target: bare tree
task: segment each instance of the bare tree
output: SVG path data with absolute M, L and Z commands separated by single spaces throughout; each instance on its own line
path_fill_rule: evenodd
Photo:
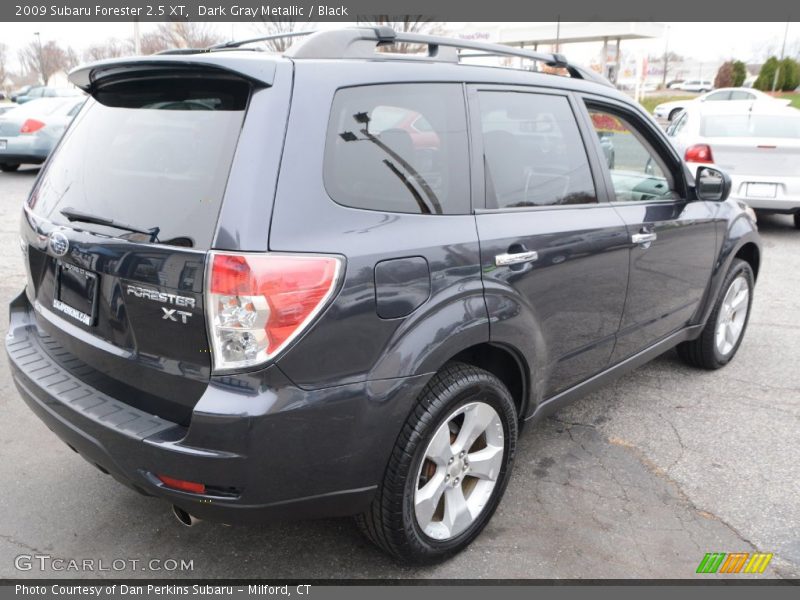
M 158 25 L 157 32 L 167 44 L 169 48 L 204 48 L 221 42 L 222 38 L 217 31 L 213 24 L 181 21 L 180 22 L 162 23 Z
M 19 52 L 19 57 L 24 71 L 37 74 L 41 82 L 46 84 L 52 75 L 60 71 L 67 71 L 79 63 L 77 55 L 71 47 L 63 48 L 56 42 L 51 40 L 45 44 L 41 44 L 37 41 L 32 41 Z
M 366 26 L 381 26 L 390 27 L 397 32 L 404 33 L 411 33 L 435 35 L 441 33 L 443 29 L 442 24 L 426 18 L 421 15 L 404 15 L 401 17 L 397 17 L 389 15 L 373 15 L 365 18 L 358 17 L 358 24 Z M 387 51 L 399 53 L 416 53 L 420 51 L 420 46 L 418 45 L 403 43 L 399 43 L 391 46 Z
M 69 45 L 65 50 L 64 70 L 68 71 L 74 68 L 80 64 L 80 59 L 76 51 Z
M 116 58 L 133 54 L 133 46 L 131 40 L 126 40 L 122 41 L 116 38 L 109 38 L 103 42 L 96 43 L 89 46 L 83 53 L 83 59 L 88 62 L 111 58 Z
M 167 40 L 166 41 L 159 31 L 153 31 L 142 34 L 140 38 L 140 46 L 141 54 L 146 55 L 156 54 L 157 53 L 168 49 L 171 47 Z
M 192 22 L 170 22 L 159 24 L 156 29 L 143 34 L 140 38 L 140 48 L 143 55 L 154 54 L 165 50 L 179 48 L 204 48 L 221 42 L 222 38 L 213 24 Z
M 9 74 L 6 67 L 8 58 L 8 46 L 4 43 L 0 43 L 0 89 L 2 89 Z
M 266 20 L 256 25 L 259 35 L 278 35 L 309 30 L 308 24 L 304 22 L 302 23 L 289 19 L 277 19 L 273 20 Z M 286 50 L 296 41 L 296 37 L 283 37 L 263 42 L 271 52 L 282 53 Z

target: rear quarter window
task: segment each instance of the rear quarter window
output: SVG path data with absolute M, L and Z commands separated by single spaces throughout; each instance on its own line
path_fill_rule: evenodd
M 340 89 L 335 95 L 327 133 L 324 160 L 324 181 L 327 192 L 336 203 L 351 207 L 388 212 L 430 214 L 465 214 L 470 212 L 468 151 L 465 108 L 462 87 L 458 84 L 391 84 Z

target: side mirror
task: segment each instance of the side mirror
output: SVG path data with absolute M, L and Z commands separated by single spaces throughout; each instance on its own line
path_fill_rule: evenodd
M 731 180 L 728 174 L 715 168 L 702 166 L 697 169 L 695 180 L 696 195 L 699 200 L 720 202 L 726 200 L 731 192 L 732 184 Z

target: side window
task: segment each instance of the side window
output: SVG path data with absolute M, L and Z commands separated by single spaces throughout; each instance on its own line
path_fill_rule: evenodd
M 589 107 L 589 113 L 604 152 L 611 155 L 612 159 L 608 161 L 611 178 L 617 201 L 645 201 L 657 199 L 674 199 L 680 196 L 674 192 L 674 182 L 662 160 L 644 139 L 641 133 L 624 118 L 601 109 Z
M 705 97 L 705 101 L 726 101 L 732 99 L 737 99 L 731 97 L 731 91 L 721 91 L 712 93 Z
M 732 91 L 730 98 L 732 100 L 754 100 L 756 99 L 754 95 L 748 92 L 744 91 Z
M 466 113 L 462 88 L 459 84 L 391 84 L 340 89 L 335 95 L 327 133 L 324 161 L 324 181 L 328 194 L 338 203 L 350 207 L 390 212 L 432 214 L 466 214 L 470 212 L 468 143 L 466 129 Z
M 487 208 L 498 208 L 597 203 L 597 197 L 586 153 L 574 115 L 566 97 L 523 92 L 479 92 L 480 115 L 483 140 Z

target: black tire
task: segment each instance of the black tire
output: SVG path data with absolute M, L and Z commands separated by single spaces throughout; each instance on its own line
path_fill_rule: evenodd
M 795 213 L 794 216 L 794 224 L 795 228 L 800 229 L 800 213 Z
M 682 108 L 678 108 L 671 110 L 668 116 L 668 122 L 672 122 L 675 117 L 684 109 Z
M 476 538 L 490 519 L 503 495 L 511 473 L 518 431 L 518 417 L 514 402 L 507 388 L 497 377 L 486 371 L 463 363 L 448 363 L 424 388 L 416 405 L 400 433 L 381 484 L 370 509 L 356 518 L 358 526 L 368 538 L 380 548 L 403 562 L 418 564 L 428 564 L 440 561 L 459 552 Z M 477 392 L 479 399 L 494 408 L 503 425 L 504 452 L 502 466 L 491 495 L 479 515 L 460 535 L 442 541 L 428 537 L 419 526 L 414 510 L 414 494 L 417 488 L 417 479 L 428 445 L 439 427 L 460 407 L 475 401 Z
M 13 172 L 18 170 L 20 166 L 20 164 L 14 163 L 2 163 L 4 164 L 0 164 L 0 171 L 5 172 Z
M 709 370 L 719 369 L 729 363 L 733 358 L 738 350 L 745 335 L 752 305 L 754 285 L 754 275 L 752 269 L 748 263 L 739 259 L 734 259 L 721 287 L 719 295 L 715 302 L 714 307 L 702 332 L 697 339 L 682 343 L 677 348 L 680 357 L 689 365 Z M 749 289 L 749 296 L 744 324 L 738 339 L 730 351 L 723 355 L 719 350 L 715 341 L 716 331 L 724 298 L 734 280 L 743 274 Z

